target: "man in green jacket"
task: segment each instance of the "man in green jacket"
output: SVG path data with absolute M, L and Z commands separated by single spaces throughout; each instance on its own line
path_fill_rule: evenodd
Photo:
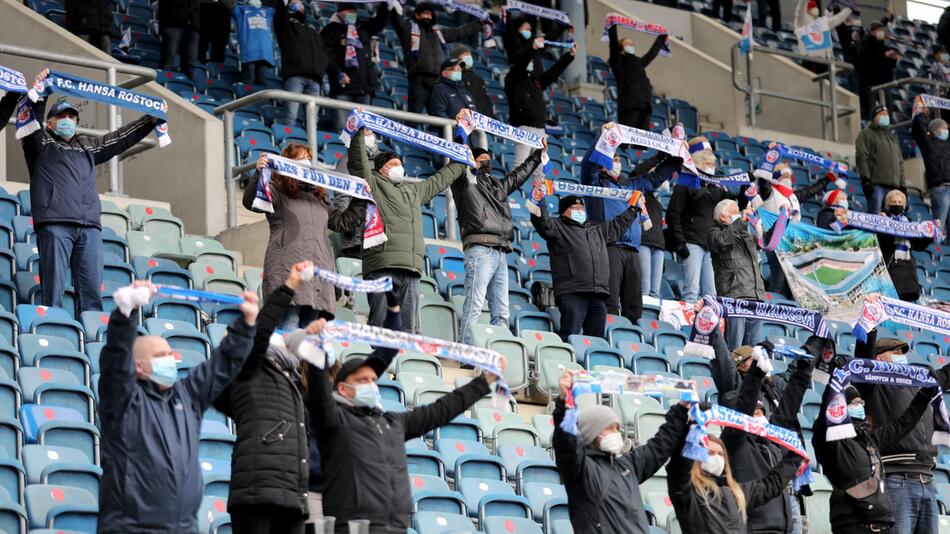
M 421 206 L 465 174 L 467 167 L 460 163 L 450 163 L 424 181 L 413 183 L 402 181 L 406 174 L 400 159 L 394 152 L 384 152 L 375 156 L 371 167 L 364 145 L 364 133 L 362 129 L 352 138 L 348 152 L 348 170 L 350 175 L 363 178 L 369 185 L 387 237 L 385 243 L 363 250 L 362 269 L 364 280 L 391 276 L 401 309 L 402 329 L 407 332 L 415 332 L 421 277 L 424 265 L 425 243 L 423 234 Z M 384 293 L 368 293 L 369 311 L 368 324 L 381 327 L 385 319 L 387 305 Z
M 860 132 L 856 140 L 856 165 L 865 191 L 865 195 L 869 202 L 868 213 L 881 213 L 884 196 L 892 189 L 905 190 L 905 180 L 902 155 L 898 138 L 890 129 L 890 116 L 886 106 L 880 104 L 872 112 L 871 121 L 865 129 Z

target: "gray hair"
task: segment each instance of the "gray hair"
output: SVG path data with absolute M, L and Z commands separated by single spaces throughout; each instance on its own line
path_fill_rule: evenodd
M 732 206 L 738 207 L 736 201 L 730 199 L 726 199 L 719 202 L 714 208 L 713 214 L 713 218 L 718 222 L 729 211 Z

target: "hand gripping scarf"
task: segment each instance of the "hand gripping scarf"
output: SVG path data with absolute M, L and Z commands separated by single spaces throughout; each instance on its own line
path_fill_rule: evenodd
M 654 23 L 648 23 L 638 20 L 616 13 L 611 12 L 606 15 L 604 23 L 604 30 L 600 41 L 605 42 L 609 42 L 609 29 L 616 25 L 638 32 L 645 33 L 651 35 L 669 35 L 666 29 L 662 24 Z M 660 51 L 659 55 L 666 57 L 671 57 L 671 51 L 668 36 Z
M 229 305 L 239 305 L 244 303 L 244 298 L 241 296 L 190 289 L 164 285 L 155 285 L 156 295 L 160 297 L 166 297 L 195 302 L 206 302 Z
M 759 216 L 757 211 L 752 213 L 749 218 L 749 226 L 756 230 L 757 242 L 760 249 L 770 252 L 775 251 L 780 243 L 788 223 L 790 217 L 788 211 L 783 207 L 780 212 L 772 227 L 772 234 L 768 243 L 764 242 L 763 236 L 758 230 L 760 221 Z
M 472 167 L 476 167 L 472 152 L 468 146 L 444 139 L 423 131 L 415 129 L 398 122 L 367 111 L 358 111 L 354 109 L 349 116 L 340 137 L 344 144 L 349 147 L 349 141 L 362 126 L 374 132 L 395 140 L 403 142 L 426 151 L 440 155 Z
M 613 200 L 623 201 L 640 211 L 638 218 L 639 222 L 644 225 L 644 229 L 649 230 L 652 226 L 645 204 L 640 205 L 643 194 L 639 190 L 634 190 L 586 185 L 565 181 L 555 181 L 545 180 L 536 182 L 532 194 L 527 200 L 540 208 L 543 203 L 544 195 L 571 195 L 591 197 Z
M 934 108 L 946 110 L 950 110 L 950 99 L 943 98 L 926 94 L 920 94 L 913 100 L 912 115 L 915 116 L 920 113 L 926 108 Z
M 879 325 L 886 321 L 891 320 L 897 323 L 939 333 L 946 336 L 950 335 L 950 313 L 886 297 L 880 296 L 878 302 L 873 302 L 866 299 L 860 316 L 854 326 L 852 332 L 859 341 L 866 342 L 868 334 Z
M 0 88 L 8 92 L 19 93 L 25 95 L 19 99 L 16 109 L 16 127 L 15 138 L 20 139 L 42 128 L 34 115 L 31 105 L 40 98 L 35 88 L 28 88 L 25 76 L 18 71 L 4 66 L 0 66 Z
M 524 130 L 466 108 L 461 110 L 455 134 L 461 139 L 463 144 L 467 144 L 469 136 L 475 129 L 537 149 L 543 149 L 543 135 Z M 546 173 L 549 169 L 550 159 L 545 151 L 542 155 L 541 163 Z

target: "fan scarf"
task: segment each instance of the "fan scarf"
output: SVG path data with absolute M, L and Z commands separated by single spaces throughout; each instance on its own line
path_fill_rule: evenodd
M 908 326 L 939 333 L 946 336 L 950 335 L 950 313 L 886 297 L 880 296 L 878 303 L 865 300 L 862 313 L 855 324 L 852 332 L 858 340 L 866 343 L 868 334 L 879 325 L 889 320 Z
M 776 142 L 775 146 L 770 148 L 764 155 L 758 167 L 768 172 L 773 173 L 775 168 L 782 158 L 786 157 L 790 157 L 805 161 L 810 164 L 825 170 L 834 172 L 840 174 L 846 174 L 848 171 L 848 166 L 843 163 L 836 162 L 797 148 L 782 144 Z
M 461 140 L 463 144 L 467 144 L 469 136 L 475 129 L 537 149 L 543 149 L 542 135 L 524 130 L 463 107 L 456 130 L 456 134 Z M 541 162 L 544 172 L 549 172 L 551 168 L 549 156 L 544 151 Z
M 593 197 L 611 200 L 617 200 L 625 202 L 635 207 L 642 197 L 642 192 L 635 190 L 603 187 L 579 184 L 575 182 L 544 180 L 542 184 L 547 195 L 571 195 Z
M 452 160 L 472 167 L 476 166 L 472 152 L 468 146 L 447 140 L 368 111 L 358 111 L 354 109 L 349 116 L 340 137 L 345 146 L 349 147 L 349 141 L 362 126 L 374 132 L 432 153 L 447 157 Z
M 764 243 L 763 236 L 756 233 L 758 247 L 763 250 L 769 252 L 775 251 L 779 245 L 784 234 L 790 217 L 788 212 L 783 206 L 775 222 L 772 227 L 772 234 L 768 243 Z M 758 212 L 754 210 L 749 217 L 749 226 L 754 229 L 758 228 L 759 220 Z
M 909 239 L 922 238 L 942 239 L 943 233 L 938 221 L 933 220 L 925 221 L 915 221 L 895 219 L 888 216 L 879 215 L 861 212 L 845 210 L 845 222 L 836 221 L 831 225 L 833 230 L 839 232 L 848 226 L 863 230 Z
M 411 52 L 412 58 L 417 59 L 421 43 L 421 30 L 419 25 L 413 18 L 410 22 Z M 449 53 L 445 39 L 441 30 L 438 26 L 433 26 L 432 30 L 439 42 L 444 55 L 448 57 Z
M 391 277 L 387 276 L 376 279 L 366 280 L 353 278 L 331 271 L 318 268 L 314 268 L 314 276 L 330 283 L 336 287 L 350 291 L 368 293 L 379 293 L 393 290 L 393 286 Z
M 310 185 L 353 197 L 368 201 L 363 231 L 363 248 L 371 248 L 387 241 L 384 226 L 372 197 L 368 191 L 366 182 L 361 178 L 315 168 L 308 163 L 292 160 L 268 153 L 266 166 L 261 171 L 257 186 L 256 197 L 252 204 L 253 208 L 270 213 L 274 213 L 270 184 L 274 172 Z
M 950 110 L 950 99 L 943 98 L 926 94 L 921 94 L 913 100 L 912 115 L 915 116 L 921 112 L 926 108 L 935 108 L 939 109 Z
M 797 491 L 814 480 L 809 465 L 809 457 L 801 438 L 795 431 L 771 424 L 760 424 L 751 416 L 717 405 L 712 405 L 709 410 L 704 411 L 700 409 L 699 404 L 693 404 L 690 408 L 690 415 L 696 423 L 690 428 L 682 453 L 684 457 L 697 461 L 705 461 L 708 457 L 708 426 L 713 425 L 736 429 L 765 439 L 804 458 L 793 482 L 793 488 Z
M 638 32 L 645 33 L 651 35 L 669 35 L 666 29 L 662 24 L 654 23 L 648 23 L 638 20 L 616 13 L 611 12 L 605 17 L 603 34 L 601 38 L 602 42 L 609 42 L 609 29 L 616 25 Z M 659 55 L 666 57 L 671 56 L 671 51 L 668 36 L 660 51 Z
M 490 13 L 479 5 L 459 2 L 455 2 L 451 0 L 429 0 L 429 3 L 443 7 L 447 9 L 460 11 L 475 17 L 481 21 L 490 21 Z
M 503 15 L 510 11 L 518 11 L 530 16 L 534 16 L 555 21 L 565 25 L 570 25 L 571 23 L 567 13 L 555 9 L 539 6 L 518 0 L 507 0 L 506 4 L 503 8 Z
M 572 41 L 563 41 L 565 42 L 558 41 L 554 41 L 544 40 L 544 46 L 547 47 L 567 49 L 571 49 L 575 43 Z
M 8 67 L 0 66 L 0 88 L 7 92 L 19 93 L 25 95 L 20 98 L 16 107 L 16 127 L 15 138 L 20 139 L 40 129 L 40 124 L 35 118 L 31 105 L 39 99 L 36 89 L 27 88 L 26 79 L 22 73 Z
M 157 291 L 155 296 L 172 298 L 194 302 L 207 302 L 230 305 L 239 305 L 244 303 L 244 298 L 240 296 L 227 294 L 217 293 L 193 289 L 187 289 L 173 286 L 159 285 L 154 285 Z
M 603 130 L 590 156 L 591 162 L 603 168 L 612 168 L 615 152 L 623 144 L 631 144 L 655 150 L 683 159 L 683 166 L 693 172 L 699 174 L 690 154 L 688 146 L 685 141 L 646 130 L 641 130 L 620 124 L 616 124 L 611 128 Z
M 846 387 L 852 383 L 866 383 L 886 387 L 906 387 L 925 388 L 936 387 L 938 392 L 931 401 L 934 421 L 934 433 L 931 440 L 934 445 L 950 445 L 950 426 L 939 383 L 931 375 L 927 368 L 917 366 L 898 364 L 876 360 L 856 358 L 849 361 L 847 366 L 836 370 L 828 387 L 832 388 L 833 396 L 826 409 L 827 433 L 826 440 L 833 441 L 854 437 L 856 433 L 847 411 L 847 403 L 844 391 Z

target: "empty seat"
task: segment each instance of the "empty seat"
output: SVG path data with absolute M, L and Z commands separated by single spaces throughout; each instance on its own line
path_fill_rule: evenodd
M 566 491 L 563 485 L 558 484 L 536 483 L 523 484 L 523 490 L 522 495 L 527 498 L 530 503 L 534 520 L 539 522 L 543 521 L 545 509 L 548 503 L 557 499 L 566 499 Z
M 28 444 L 35 444 L 70 447 L 77 449 L 84 453 L 90 462 L 98 464 L 98 447 L 99 433 L 97 428 L 91 424 L 84 421 L 83 416 L 78 412 L 68 408 L 25 404 L 20 409 L 20 421 L 22 425 L 24 442 Z
M 194 256 L 196 260 L 206 264 L 219 266 L 222 271 L 236 273 L 239 263 L 235 254 L 227 249 L 219 242 L 213 239 L 187 236 L 179 239 L 179 248 L 182 253 L 187 255 Z
M 194 286 L 200 288 L 210 291 L 237 295 L 241 295 L 246 288 L 244 280 L 236 276 L 231 272 L 226 271 L 219 265 L 210 264 L 202 262 L 192 263 L 189 267 L 189 271 L 192 276 Z
M 26 492 L 26 507 L 28 511 L 29 523 L 30 528 L 45 528 L 68 529 L 84 532 L 95 532 L 98 518 L 98 506 L 97 497 L 84 489 L 67 486 L 45 484 L 27 485 Z
M 169 319 L 148 318 L 145 322 L 146 330 L 152 335 L 160 336 L 166 339 L 171 347 L 175 349 L 183 349 L 195 351 L 210 356 L 211 342 L 205 335 L 200 333 L 193 324 Z
M 47 406 L 58 406 L 72 409 L 85 416 L 85 422 L 94 422 L 95 406 L 92 391 L 81 383 L 77 377 L 70 372 L 58 369 L 48 369 L 32 367 L 21 367 L 18 372 L 18 381 L 22 389 L 24 402 Z
M 83 347 L 84 337 L 82 325 L 75 321 L 67 310 L 61 308 L 21 304 L 16 307 L 17 317 L 23 330 L 31 333 L 57 337 L 68 340 L 72 345 L 74 350 L 79 350 Z
M 413 512 L 425 511 L 458 514 L 466 514 L 466 509 L 464 499 L 460 493 L 450 490 L 444 479 L 435 476 L 414 474 L 409 476 L 413 502 Z
M 94 495 L 98 495 L 99 484 L 102 474 L 102 469 L 89 461 L 81 451 L 72 448 L 41 445 L 26 445 L 23 450 L 23 462 L 25 467 L 28 484 L 48 484 L 68 486 L 82 488 Z
M 76 350 L 70 341 L 62 338 L 33 334 L 21 334 L 19 338 L 19 350 L 21 357 L 21 365 L 48 368 L 62 369 L 70 372 L 77 376 L 83 384 L 88 384 L 91 374 L 88 359 L 83 353 Z
M 216 529 L 225 525 L 230 525 L 230 517 L 227 512 L 227 500 L 223 498 L 214 496 L 205 496 L 202 500 L 198 513 L 198 523 L 197 532 L 203 534 L 212 534 L 217 531 Z
M 447 532 L 457 533 L 460 532 L 477 532 L 477 530 L 469 518 L 463 515 L 438 512 L 422 511 L 413 515 L 413 527 L 418 534 L 443 534 Z

